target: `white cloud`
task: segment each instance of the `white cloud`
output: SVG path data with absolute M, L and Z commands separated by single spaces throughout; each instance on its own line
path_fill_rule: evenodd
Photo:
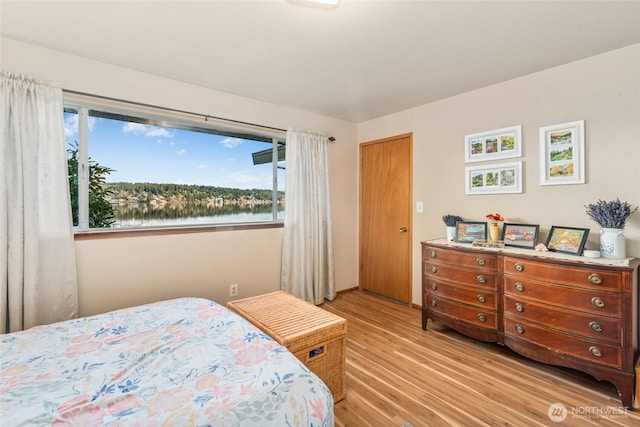
M 196 168 L 201 170 L 208 169 L 209 167 L 209 165 L 207 164 L 200 164 L 202 165 L 198 165 Z
M 176 151 L 175 150 L 175 154 L 179 156 L 184 155 L 186 153 L 186 149 L 181 149 Z
M 220 144 L 224 146 L 226 148 L 234 148 L 239 145 L 243 143 L 243 140 L 242 140 L 238 138 L 229 137 L 220 142 Z
M 64 123 L 65 136 L 70 137 L 78 134 L 78 114 L 69 114 L 65 120 Z M 94 129 L 96 122 L 96 118 L 92 116 L 88 116 L 88 129 L 90 132 Z
M 172 138 L 174 134 L 172 134 L 165 129 L 163 128 L 154 127 L 150 127 L 145 135 L 146 136 L 157 136 L 161 137 Z
M 251 188 L 270 188 L 272 179 L 270 174 L 257 174 L 246 171 L 238 171 L 236 172 L 228 173 L 220 177 L 220 182 L 218 185 L 225 187 L 250 189 Z
M 125 134 L 132 133 L 136 135 L 140 135 L 150 137 L 159 137 L 172 138 L 173 134 L 166 129 L 159 127 L 154 126 L 150 126 L 138 123 L 132 123 L 131 122 L 124 124 L 121 131 Z
M 64 122 L 65 137 L 66 136 L 72 136 L 77 134 L 78 130 L 78 116 L 77 114 L 68 115 Z
M 122 129 L 122 133 L 126 134 L 129 133 L 133 133 L 137 135 L 141 135 L 145 133 L 146 127 L 145 125 L 138 123 L 130 123 L 130 122 L 123 125 Z

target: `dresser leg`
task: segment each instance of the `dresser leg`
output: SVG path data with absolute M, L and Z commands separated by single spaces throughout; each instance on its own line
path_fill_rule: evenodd
M 614 384 L 617 389 L 622 402 L 622 406 L 628 408 L 629 410 L 633 410 L 634 386 L 635 385 L 633 380 L 629 381 L 625 380 Z

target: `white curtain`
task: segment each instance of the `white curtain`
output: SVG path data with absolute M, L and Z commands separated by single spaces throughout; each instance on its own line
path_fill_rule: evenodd
M 0 156 L 0 333 L 6 333 L 26 329 L 36 325 L 69 319 L 77 316 L 77 280 L 68 182 L 61 87 L 2 70 L 0 77 L 2 127 Z
M 334 280 L 329 191 L 327 147 L 328 137 L 313 132 L 289 129 L 286 138 L 286 194 L 281 277 L 281 289 L 316 305 L 323 303 L 325 298 L 333 301 L 336 295 Z

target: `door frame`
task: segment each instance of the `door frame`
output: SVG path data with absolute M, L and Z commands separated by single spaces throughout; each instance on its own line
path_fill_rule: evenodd
M 413 307 L 413 273 L 412 269 L 413 257 L 413 224 L 414 220 L 413 209 L 413 132 L 406 133 L 384 138 L 359 143 L 358 160 L 358 289 L 363 290 L 361 285 L 362 281 L 362 229 L 363 225 L 362 216 L 362 200 L 363 196 L 362 187 L 362 151 L 365 146 L 382 143 L 404 138 L 409 138 L 409 187 L 408 192 L 409 196 L 407 201 L 409 212 L 409 230 L 407 231 L 409 241 L 407 261 L 406 265 L 408 281 L 408 306 Z

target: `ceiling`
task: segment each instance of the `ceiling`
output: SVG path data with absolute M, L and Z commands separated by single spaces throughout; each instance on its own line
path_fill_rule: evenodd
M 0 5 L 0 34 L 5 37 L 200 86 L 354 122 L 361 122 L 632 44 L 640 43 L 640 1 L 382 1 L 343 0 L 335 7 L 290 0 L 234 1 L 2 1 Z

